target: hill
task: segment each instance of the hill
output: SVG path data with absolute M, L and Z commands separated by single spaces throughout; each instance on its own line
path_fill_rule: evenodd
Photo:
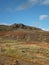
M 11 25 L 0 25 L 0 39 L 5 39 L 9 40 L 7 39 L 16 40 L 20 40 L 27 41 L 31 41 L 44 42 L 48 42 L 49 44 L 49 32 L 44 31 L 41 29 L 35 27 L 27 26 L 23 24 L 13 24 Z
M 27 26 L 23 24 L 13 24 L 11 25 L 0 25 L 0 65 L 49 65 L 49 32 L 45 31 L 44 31 L 41 29 L 35 27 Z

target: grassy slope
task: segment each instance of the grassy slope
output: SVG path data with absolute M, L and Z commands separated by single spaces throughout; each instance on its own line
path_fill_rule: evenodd
M 0 55 L 11 56 L 16 58 L 20 60 L 23 60 L 31 63 L 34 63 L 38 65 L 42 64 L 41 65 L 49 65 L 49 46 L 48 46 L 49 44 L 48 43 L 44 43 L 44 45 L 42 44 L 41 45 L 39 43 L 41 43 L 41 42 L 38 43 L 38 42 L 23 42 L 21 41 L 20 43 L 19 41 L 16 41 L 12 43 L 9 41 L 5 43 L 2 43 L 6 41 L 4 40 L 3 42 L 0 42 Z M 6 40 L 7 41 L 7 40 Z M 44 46 L 45 45 L 45 46 Z

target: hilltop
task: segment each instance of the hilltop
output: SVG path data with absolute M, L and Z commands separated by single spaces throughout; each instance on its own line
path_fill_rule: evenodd
M 13 31 L 18 29 L 29 30 L 42 30 L 40 29 L 35 27 L 29 26 L 22 24 L 15 24 L 17 23 L 10 25 L 0 25 L 0 31 Z

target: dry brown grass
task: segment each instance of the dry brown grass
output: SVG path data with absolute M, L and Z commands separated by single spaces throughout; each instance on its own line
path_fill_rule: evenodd
M 19 62 L 22 61 L 20 62 L 24 62 L 24 61 L 28 63 L 30 63 L 34 64 L 33 63 L 36 65 L 49 65 L 49 47 L 48 46 L 49 44 L 47 43 L 46 42 L 44 46 L 43 43 L 35 42 L 21 42 L 23 41 L 19 42 L 18 41 L 16 42 L 15 40 L 15 43 L 6 43 L 8 42 L 4 43 L 0 43 L 0 51 L 1 49 L 0 54 L 1 55 L 8 57 L 8 56 L 11 57 L 15 58 L 19 60 Z M 18 45 L 18 43 L 19 43 L 19 44 Z M 30 65 L 31 65 L 31 64 L 30 64 Z

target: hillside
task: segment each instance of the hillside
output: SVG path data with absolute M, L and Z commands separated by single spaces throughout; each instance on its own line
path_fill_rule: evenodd
M 49 32 L 41 30 L 41 29 L 35 27 L 27 26 L 23 24 L 14 24 L 10 25 L 0 25 L 0 65 L 49 65 Z
M 27 41 L 31 41 L 44 42 L 48 42 L 49 44 L 49 32 L 46 32 L 38 28 L 24 25 L 25 24 L 15 24 L 11 25 L 0 25 L 0 39 L 5 39 L 9 40 L 7 39 L 16 40 L 20 40 Z

